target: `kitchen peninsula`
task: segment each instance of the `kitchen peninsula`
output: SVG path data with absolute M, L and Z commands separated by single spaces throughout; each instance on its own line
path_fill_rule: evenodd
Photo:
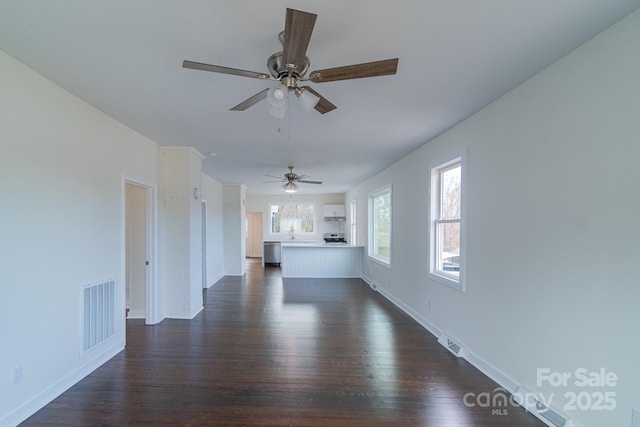
M 352 246 L 344 244 L 293 242 L 283 241 L 281 245 L 282 258 L 281 263 L 283 278 L 361 278 L 362 272 L 363 246 Z

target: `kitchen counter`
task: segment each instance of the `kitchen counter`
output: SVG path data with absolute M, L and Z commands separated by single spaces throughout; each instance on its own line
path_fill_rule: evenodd
M 282 241 L 282 278 L 360 278 L 362 274 L 362 268 L 363 246 L 353 246 L 342 244 L 327 244 L 319 242 L 288 242 Z

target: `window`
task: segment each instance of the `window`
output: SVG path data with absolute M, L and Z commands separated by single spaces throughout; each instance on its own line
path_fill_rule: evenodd
M 310 203 L 306 204 L 281 203 L 283 204 L 270 204 L 270 212 L 271 234 L 286 234 L 291 233 L 298 234 L 315 233 L 315 205 Z
M 371 194 L 369 201 L 369 212 L 370 216 L 369 227 L 369 256 L 375 260 L 383 263 L 389 266 L 391 259 L 391 241 L 392 209 L 391 186 L 387 186 Z
M 463 273 L 463 228 L 462 224 L 463 206 L 462 156 L 431 168 L 431 222 L 430 269 L 431 277 L 441 282 L 460 290 L 465 290 L 462 279 Z
M 357 212 L 357 204 L 355 199 L 350 202 L 350 239 L 351 245 L 357 245 L 357 233 L 356 235 L 357 228 L 356 224 Z

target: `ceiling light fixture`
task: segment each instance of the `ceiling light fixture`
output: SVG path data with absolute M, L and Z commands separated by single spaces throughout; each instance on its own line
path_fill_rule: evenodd
M 298 191 L 299 187 L 294 183 L 290 181 L 286 183 L 285 183 L 282 187 L 286 193 L 294 193 Z
M 304 88 L 300 88 L 296 87 L 295 89 L 295 93 L 299 100 L 303 108 L 307 114 L 311 112 L 315 107 L 319 103 L 320 97 L 314 94 L 308 90 Z
M 286 85 L 279 83 L 267 90 L 267 97 L 268 101 L 272 106 L 276 107 L 280 107 L 285 104 L 287 99 L 288 89 Z
M 288 91 L 288 87 L 282 83 L 278 83 L 267 91 L 267 99 L 270 105 L 269 111 L 271 115 L 277 118 L 284 118 L 286 113 L 286 106 Z
M 300 103 L 307 114 L 311 112 L 316 106 L 320 100 L 320 97 L 316 95 L 311 91 L 306 88 L 300 88 L 295 85 L 295 79 L 292 79 L 290 83 L 288 79 L 287 84 L 279 83 L 270 88 L 267 92 L 267 99 L 270 105 L 269 111 L 271 115 L 277 118 L 284 118 L 286 114 L 286 111 L 288 95 L 289 90 L 293 90 L 295 94 L 299 99 Z

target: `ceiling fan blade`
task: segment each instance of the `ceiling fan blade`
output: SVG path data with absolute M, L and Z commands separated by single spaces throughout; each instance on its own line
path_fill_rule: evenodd
M 270 175 L 264 175 L 267 177 L 275 178 L 281 181 L 285 181 L 287 180 L 281 177 Z
M 249 108 L 267 97 L 267 92 L 269 89 L 267 88 L 237 105 L 230 109 L 232 111 L 243 111 Z
M 378 61 L 332 68 L 322 70 L 312 71 L 308 79 L 316 83 L 321 83 L 342 80 L 391 75 L 396 74 L 398 62 L 398 58 Z
M 316 19 L 317 15 L 310 13 L 287 8 L 286 13 L 285 26 L 283 44 L 283 64 L 286 69 L 291 68 L 292 71 L 299 71 L 303 68 L 307 49 Z
M 184 60 L 183 63 L 183 68 L 186 68 L 219 73 L 262 79 L 271 79 L 271 76 L 267 74 L 239 69 L 208 64 L 195 62 Z
M 315 95 L 321 98 L 314 108 L 322 114 L 329 112 L 337 108 L 337 107 L 313 89 L 305 85 L 304 89 Z
M 302 180 L 298 180 L 296 181 L 300 183 L 311 184 L 322 184 L 322 181 L 316 181 Z

